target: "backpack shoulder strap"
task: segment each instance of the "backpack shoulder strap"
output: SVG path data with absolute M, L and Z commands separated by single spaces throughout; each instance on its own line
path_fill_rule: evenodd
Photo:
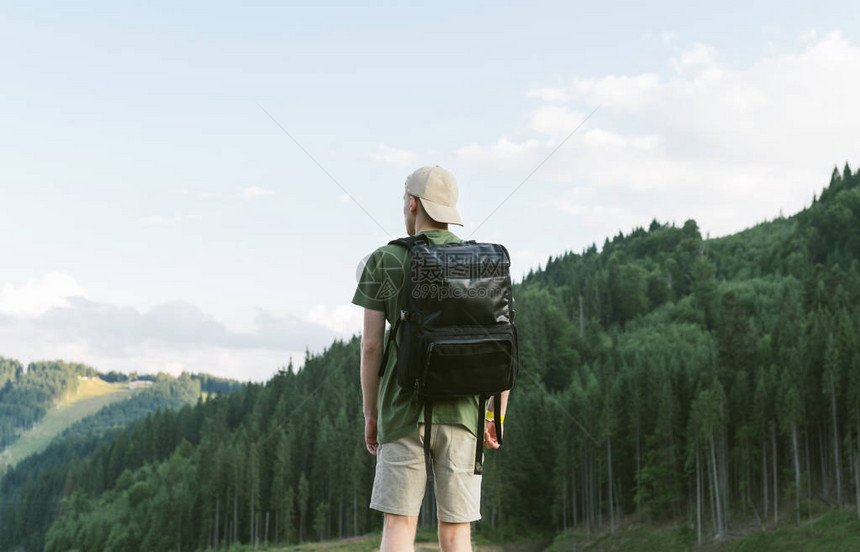
M 392 344 L 401 322 L 403 316 L 398 316 L 397 319 L 390 329 L 388 339 L 385 345 L 381 364 L 378 373 L 380 378 L 383 377 L 386 367 Z M 405 248 L 409 252 L 415 244 L 419 243 L 430 244 L 425 236 L 420 234 L 415 236 L 408 236 L 392 240 L 387 245 L 398 245 Z
M 402 318 L 398 317 L 393 327 L 389 330 L 389 334 L 387 342 L 385 345 L 383 355 L 378 373 L 380 379 L 383 377 L 386 367 L 392 344 L 400 324 Z

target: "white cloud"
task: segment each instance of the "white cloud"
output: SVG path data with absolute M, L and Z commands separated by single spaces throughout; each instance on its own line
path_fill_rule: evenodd
M 788 213 L 802 209 L 827 181 L 832 165 L 856 160 L 860 146 L 860 105 L 854 97 L 860 86 L 860 50 L 835 31 L 809 42 L 797 53 L 764 56 L 744 69 L 721 65 L 719 52 L 701 43 L 674 58 L 678 72 L 665 77 L 650 73 L 573 79 L 565 87 L 532 89 L 526 94 L 543 102 L 532 113 L 529 135 L 519 141 L 504 137 L 493 143 L 464 145 L 457 152 L 461 166 L 521 177 L 527 175 L 575 126 L 576 117 L 598 105 L 603 106 L 532 179 L 588 187 L 595 190 L 586 203 L 569 199 L 556 188 L 544 192 L 551 209 L 575 217 L 594 216 L 606 220 L 600 228 L 609 236 L 655 217 L 664 222 L 694 218 L 715 236 L 737 231 L 774 215 L 782 208 Z
M 342 309 L 332 309 L 324 316 L 318 312 L 317 318 L 328 320 L 328 326 L 290 315 L 279 316 L 265 311 L 257 312 L 252 332 L 236 332 L 190 303 L 179 301 L 167 302 L 145 311 L 93 301 L 85 298 L 81 289 L 71 278 L 61 275 L 42 278 L 18 287 L 3 285 L 0 315 L 0 351 L 3 355 L 29 361 L 58 358 L 90 364 L 103 371 L 111 370 L 149 372 L 187 370 L 244 379 L 265 380 L 293 357 L 295 366 L 301 363 L 306 349 L 317 353 L 338 337 L 349 338 L 354 331 Z M 344 327 L 343 333 L 333 330 L 339 323 Z
M 536 132 L 561 139 L 566 136 L 578 126 L 586 117 L 586 113 L 576 112 L 571 112 L 568 106 L 554 105 L 541 106 L 531 117 L 530 128 Z
M 256 186 L 251 186 L 245 188 L 242 193 L 243 199 L 248 200 L 254 199 L 272 194 L 273 190 Z
M 352 305 L 341 305 L 329 306 L 320 304 L 312 307 L 308 312 L 305 318 L 311 323 L 328 328 L 344 337 L 361 332 L 363 321 L 363 310 Z
M 73 276 L 56 272 L 50 272 L 37 278 L 31 279 L 18 286 L 8 282 L 4 283 L 0 289 L 0 313 L 15 316 L 39 316 L 54 307 L 67 307 L 69 297 L 84 296 L 84 291 Z
M 408 167 L 412 165 L 417 153 L 411 151 L 395 148 L 380 144 L 374 151 L 370 153 L 370 159 L 398 167 Z
M 210 346 L 184 351 L 149 344 L 132 350 L 124 357 L 111 357 L 92 355 L 89 363 L 101 371 L 115 370 L 127 373 L 133 371 L 148 373 L 162 371 L 176 375 L 184 371 L 195 373 L 204 372 L 215 376 L 236 379 L 242 381 L 256 381 L 261 382 L 269 380 L 277 370 L 287 365 L 292 360 L 295 369 L 302 367 L 304 359 L 304 350 L 291 350 L 247 349 L 239 350 L 222 347 Z M 59 356 L 55 355 L 40 358 L 74 358 L 69 356 Z
M 680 73 L 693 69 L 708 70 L 715 70 L 719 68 L 717 60 L 717 51 L 713 48 L 698 42 L 693 49 L 683 52 L 679 58 L 672 60 L 672 63 L 676 70 Z
M 494 144 L 486 146 L 478 144 L 469 144 L 458 149 L 456 153 L 458 157 L 468 163 L 484 168 L 492 168 L 505 172 L 520 172 L 527 175 L 528 167 L 534 168 L 551 150 L 551 141 L 540 141 L 533 139 L 518 143 L 512 141 L 506 137 L 502 137 Z
M 655 98 L 661 91 L 661 78 L 655 73 L 645 73 L 640 75 L 621 76 L 611 75 L 600 78 L 574 79 L 569 86 L 566 93 L 569 101 L 573 101 L 590 107 L 589 111 L 599 105 L 605 108 L 637 112 L 654 102 Z
M 812 44 L 816 42 L 817 38 L 817 32 L 815 28 L 810 28 L 800 34 L 799 38 L 803 43 L 808 44 Z

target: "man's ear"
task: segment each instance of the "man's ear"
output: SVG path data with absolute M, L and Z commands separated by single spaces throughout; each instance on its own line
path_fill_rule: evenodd
M 417 213 L 417 211 L 419 207 L 419 199 L 415 196 L 410 196 L 410 204 L 409 209 L 411 213 Z

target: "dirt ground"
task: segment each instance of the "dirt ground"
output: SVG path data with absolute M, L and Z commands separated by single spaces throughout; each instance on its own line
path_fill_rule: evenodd
M 476 546 L 473 552 L 541 552 L 547 548 L 551 543 L 551 541 L 544 541 L 540 542 L 512 544 L 501 546 Z M 432 543 L 416 543 L 415 552 L 440 552 L 438 544 Z

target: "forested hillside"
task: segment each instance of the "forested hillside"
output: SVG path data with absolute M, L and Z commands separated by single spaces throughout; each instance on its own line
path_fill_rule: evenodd
M 69 428 L 59 437 L 63 439 L 83 438 L 89 435 L 100 435 L 114 429 L 123 428 L 131 423 L 159 410 L 177 410 L 188 404 L 196 402 L 201 397 L 202 387 L 199 377 L 183 374 L 177 378 L 160 374 L 149 380 L 153 382 L 152 386 L 144 389 L 137 395 L 123 402 L 111 404 Z
M 237 382 L 205 375 L 193 375 L 183 374 L 177 378 L 163 374 L 155 375 L 133 375 L 135 380 L 152 381 L 151 385 L 127 400 L 109 405 L 70 427 L 42 453 L 30 457 L 14 468 L 3 474 L 0 480 L 0 550 L 18 543 L 25 543 L 33 549 L 40 550 L 42 544 L 36 544 L 52 521 L 68 481 L 70 470 L 110 444 L 118 436 L 122 437 L 122 430 L 128 425 L 151 414 L 164 412 L 168 420 L 172 412 L 201 400 L 203 391 L 212 394 L 222 393 L 227 394 L 243 386 Z M 103 376 L 114 381 L 129 381 L 129 375 L 113 373 Z M 81 472 L 81 477 L 95 484 L 101 476 Z M 18 504 L 28 506 L 21 509 Z
M 508 410 L 504 448 L 487 454 L 479 531 L 501 537 L 578 527 L 588 532 L 618 529 L 625 520 L 688 522 L 700 542 L 723 537 L 738 522 L 798 522 L 814 499 L 836 507 L 860 506 L 860 213 L 860 178 L 845 167 L 808 209 L 721 239 L 703 240 L 694 220 L 677 227 L 656 222 L 577 253 L 560 254 L 514 287 L 521 342 L 521 373 Z M 14 515 L 27 528 L 0 546 L 49 550 L 150 550 L 222 548 L 230 543 L 289 542 L 361 534 L 379 527 L 379 517 L 367 509 L 374 461 L 364 450 L 359 378 L 359 338 L 308 356 L 300 373 L 287 367 L 264 385 L 253 385 L 179 411 L 154 414 L 70 463 L 57 462 L 49 472 L 31 469 L 17 497 L 4 503 L 0 520 Z M 45 495 L 64 499 L 43 507 Z
M 59 361 L 30 363 L 25 371 L 23 367 L 17 360 L 0 357 L 0 450 L 16 439 L 19 434 L 39 421 L 53 405 L 58 404 L 63 395 L 76 391 L 80 376 L 88 377 L 97 375 L 96 369 L 80 364 L 68 363 Z

